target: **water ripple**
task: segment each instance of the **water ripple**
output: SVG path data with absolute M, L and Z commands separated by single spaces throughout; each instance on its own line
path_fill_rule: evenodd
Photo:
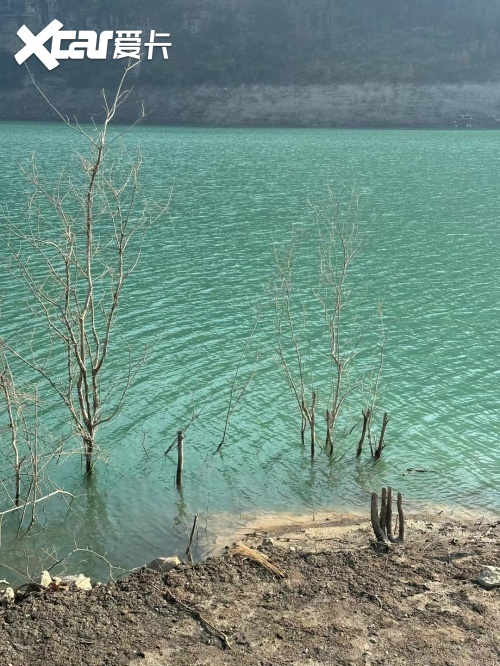
M 125 412 L 110 425 L 101 444 L 111 455 L 112 469 L 98 473 L 96 486 L 82 505 L 80 537 L 116 556 L 124 566 L 135 566 L 150 555 L 183 548 L 186 526 L 197 509 L 216 514 L 316 506 L 366 508 L 370 490 L 391 482 L 411 500 L 462 505 L 500 512 L 498 484 L 500 457 L 495 435 L 498 418 L 500 287 L 497 163 L 499 132 L 363 132 L 316 130 L 233 130 L 140 128 L 125 140 L 140 140 L 144 161 L 142 184 L 146 194 L 161 202 L 175 181 L 171 212 L 153 228 L 136 272 L 126 287 L 116 327 L 133 348 L 152 347 L 129 395 Z M 274 274 L 274 251 L 295 236 L 302 253 L 296 269 L 304 292 L 318 269 L 310 204 L 325 201 L 327 183 L 338 189 L 355 184 L 361 193 L 359 227 L 367 239 L 353 267 L 349 315 L 364 332 L 365 350 L 358 359 L 359 367 L 369 371 L 376 362 L 368 350 L 377 338 L 377 303 L 384 299 L 385 320 L 393 322 L 386 353 L 380 408 L 391 413 L 385 457 L 374 467 L 368 457 L 356 463 L 351 452 L 333 465 L 320 450 L 313 465 L 299 438 L 300 416 L 274 355 L 272 298 L 268 289 Z M 1 197 L 13 215 L 22 214 L 24 190 L 19 184 L 16 161 L 27 159 L 34 144 L 41 141 L 40 168 L 56 174 L 71 136 L 58 126 L 0 123 Z M 313 325 L 319 311 L 311 300 L 307 317 L 308 350 L 323 411 L 329 392 L 330 367 L 323 350 L 326 340 L 323 324 Z M 12 278 L 4 273 L 1 284 L 3 330 L 13 336 L 29 322 L 29 313 Z M 213 455 L 221 438 L 236 366 L 255 321 L 256 310 L 261 311 L 259 324 L 235 384 L 241 387 L 256 366 L 255 378 L 232 415 L 222 454 Z M 177 495 L 173 483 L 175 456 L 162 456 L 175 435 L 203 407 L 186 434 L 186 478 L 183 496 Z M 73 535 L 54 509 L 58 545 L 72 542 Z M 426 475 L 404 475 L 408 467 L 433 468 L 432 484 Z M 347 442 L 338 442 L 339 453 L 356 444 L 359 426 Z M 111 370 L 122 370 L 119 353 L 111 359 Z M 39 353 L 49 352 L 50 346 L 40 338 Z M 322 418 L 318 417 L 318 438 L 324 438 Z M 361 406 L 354 405 L 353 419 L 357 419 Z

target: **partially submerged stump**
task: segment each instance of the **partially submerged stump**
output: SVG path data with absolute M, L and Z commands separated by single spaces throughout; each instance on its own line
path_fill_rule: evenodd
M 380 516 L 378 512 L 378 496 L 374 491 L 371 498 L 371 524 L 378 542 L 387 544 L 391 543 L 396 544 L 402 544 L 404 541 L 404 515 L 402 503 L 402 496 L 399 491 L 397 497 L 398 520 L 399 524 L 398 537 L 394 537 L 392 526 L 392 487 L 382 488 L 382 494 Z

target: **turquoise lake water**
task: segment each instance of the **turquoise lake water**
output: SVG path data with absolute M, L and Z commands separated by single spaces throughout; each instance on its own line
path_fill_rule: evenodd
M 63 456 L 53 478 L 77 496 L 70 506 L 57 497 L 38 511 L 39 523 L 25 538 L 14 540 L 17 525 L 13 519 L 3 521 L 0 562 L 21 568 L 52 564 L 75 546 L 93 549 L 121 568 L 135 567 L 160 554 L 183 553 L 194 513 L 201 513 L 197 556 L 202 556 L 217 534 L 265 512 L 368 511 L 370 493 L 387 483 L 402 491 L 410 506 L 430 504 L 473 509 L 481 513 L 500 513 L 500 398 L 500 132 L 489 131 L 376 131 L 136 127 L 125 139 L 129 148 L 140 144 L 143 158 L 141 181 L 145 196 L 160 202 L 172 197 L 170 209 L 151 229 L 138 267 L 125 288 L 110 359 L 111 367 L 122 370 L 121 339 L 138 351 L 154 343 L 118 417 L 98 436 L 103 455 L 92 481 L 83 482 L 80 456 Z M 392 327 L 385 353 L 377 424 L 384 410 L 391 415 L 383 458 L 375 465 L 366 451 L 360 461 L 355 461 L 361 403 L 352 405 L 352 435 L 339 443 L 334 463 L 320 449 L 313 463 L 300 444 L 300 418 L 277 358 L 271 284 L 276 277 L 275 253 L 297 241 L 297 289 L 313 284 L 318 262 L 313 236 L 315 221 L 310 208 L 326 201 L 329 186 L 336 192 L 355 190 L 359 195 L 358 227 L 364 242 L 352 266 L 347 322 L 362 334 L 359 368 L 368 370 L 377 363 L 369 349 L 378 334 L 377 306 L 383 301 L 384 323 Z M 3 209 L 15 220 L 26 214 L 26 185 L 18 169 L 35 152 L 40 171 L 57 176 L 63 167 L 69 169 L 82 142 L 64 127 L 46 124 L 0 123 L 0 196 Z M 0 296 L 2 336 L 14 342 L 28 337 L 32 320 L 18 282 L 1 268 Z M 322 414 L 329 392 L 328 366 L 325 362 L 325 331 L 314 299 L 308 301 L 306 354 L 314 367 Z M 222 433 L 233 375 L 259 310 L 258 326 L 240 370 L 241 383 L 256 369 L 252 383 L 231 419 L 222 453 L 214 455 Z M 193 406 L 205 408 L 186 433 L 184 489 L 181 495 L 175 489 L 175 456 L 162 454 L 193 414 Z M 41 412 L 47 430 L 58 436 L 60 411 L 49 400 Z M 95 576 L 107 577 L 107 563 L 86 556 L 85 569 Z M 427 468 L 433 473 L 407 474 L 407 468 Z M 318 441 L 324 438 L 323 420 L 318 416 Z M 0 578 L 13 576 L 0 568 Z M 43 337 L 35 342 L 48 350 Z

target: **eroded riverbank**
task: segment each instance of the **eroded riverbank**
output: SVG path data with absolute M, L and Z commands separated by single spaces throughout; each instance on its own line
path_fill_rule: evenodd
M 484 565 L 500 566 L 500 521 L 474 520 L 452 520 L 443 516 L 411 515 L 407 521 L 407 544 L 388 550 L 375 546 L 369 522 L 355 517 L 336 517 L 255 531 L 246 537 L 247 545 L 261 549 L 286 575 L 282 579 L 254 562 L 226 554 L 193 566 L 183 565 L 165 575 L 142 570 L 117 582 L 85 592 L 33 594 L 23 602 L 1 609 L 0 639 L 6 664 L 32 666 L 50 663 L 54 665 L 122 666 L 142 662 L 154 666 L 193 664 L 346 664 L 411 664 L 415 666 L 454 664 L 500 664 L 500 589 L 484 590 L 475 581 Z

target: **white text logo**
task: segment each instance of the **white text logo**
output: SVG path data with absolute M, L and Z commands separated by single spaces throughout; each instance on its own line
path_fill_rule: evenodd
M 147 48 L 147 59 L 152 60 L 155 49 L 161 49 L 163 59 L 168 60 L 168 49 L 172 44 L 168 41 L 162 41 L 170 37 L 170 33 L 158 33 L 154 30 L 149 30 L 149 41 L 142 42 L 142 30 L 128 30 L 104 31 L 99 34 L 95 31 L 87 30 L 76 31 L 62 30 L 63 25 L 59 20 L 54 20 L 35 36 L 24 24 L 16 33 L 26 45 L 14 56 L 18 64 L 22 64 L 34 54 L 50 71 L 58 66 L 60 60 L 69 59 L 98 59 L 102 60 L 107 58 L 109 43 L 113 44 L 112 59 L 131 58 L 140 60 L 142 47 Z M 50 51 L 45 44 L 51 39 Z

